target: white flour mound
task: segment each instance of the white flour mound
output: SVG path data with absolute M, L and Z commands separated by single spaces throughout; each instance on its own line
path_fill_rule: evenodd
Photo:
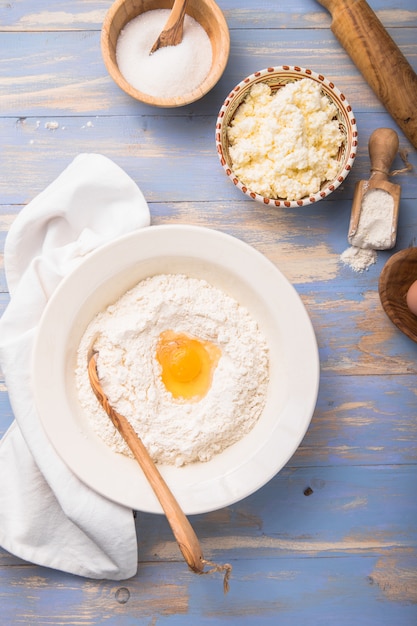
M 112 406 L 129 420 L 156 463 L 180 465 L 197 461 L 206 461 L 240 439 L 251 430 L 261 415 L 265 402 L 269 376 L 269 360 L 267 344 L 256 323 L 246 308 L 220 290 L 202 280 L 180 275 L 160 274 L 144 280 L 122 296 L 118 301 L 96 316 L 89 325 L 80 343 L 76 373 L 76 381 L 80 403 L 88 416 L 93 429 L 113 450 L 131 456 L 125 443 L 94 396 L 88 379 L 87 358 L 92 344 L 99 353 L 97 367 L 102 386 Z M 156 358 L 156 347 L 160 333 L 168 329 L 214 343 L 221 349 L 221 356 L 214 372 L 211 386 L 207 394 L 198 402 L 174 399 L 171 393 L 166 390 L 161 378 L 161 367 Z

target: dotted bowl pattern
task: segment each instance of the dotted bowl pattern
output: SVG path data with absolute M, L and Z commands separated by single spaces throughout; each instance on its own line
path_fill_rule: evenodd
M 264 204 L 287 208 L 309 205 L 326 197 L 336 189 L 345 180 L 351 169 L 356 156 L 358 136 L 356 122 L 351 107 L 343 94 L 338 90 L 336 86 L 322 75 L 311 70 L 295 66 L 286 66 L 269 67 L 254 73 L 244 79 L 233 89 L 225 100 L 218 114 L 216 125 L 216 148 L 222 166 L 230 180 L 245 194 L 254 200 Z M 336 106 L 338 111 L 337 116 L 340 128 L 345 137 L 344 141 L 338 152 L 337 159 L 341 165 L 334 180 L 323 182 L 321 189 L 316 193 L 297 200 L 291 200 L 276 198 L 267 198 L 253 191 L 243 184 L 234 173 L 232 168 L 227 137 L 227 129 L 233 118 L 237 109 L 255 83 L 266 82 L 274 93 L 289 83 L 306 77 L 310 78 L 320 84 L 323 94 L 329 98 Z

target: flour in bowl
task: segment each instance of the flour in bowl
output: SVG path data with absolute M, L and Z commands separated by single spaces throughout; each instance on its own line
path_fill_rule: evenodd
M 86 361 L 92 345 L 98 351 L 97 368 L 102 387 L 112 406 L 129 420 L 153 458 L 154 462 L 179 466 L 197 461 L 205 462 L 239 440 L 252 429 L 258 420 L 265 404 L 269 375 L 269 356 L 266 340 L 248 310 L 228 295 L 203 280 L 172 274 L 161 274 L 143 280 L 93 319 L 84 333 L 78 351 L 76 378 L 79 399 L 93 429 L 113 450 L 131 456 L 129 449 L 98 402 L 90 386 Z M 163 347 L 176 346 L 175 358 L 168 352 L 170 372 L 174 377 L 174 391 L 169 391 L 169 380 L 163 380 L 164 360 L 156 358 L 162 341 L 166 342 Z M 185 347 L 176 338 L 186 338 Z

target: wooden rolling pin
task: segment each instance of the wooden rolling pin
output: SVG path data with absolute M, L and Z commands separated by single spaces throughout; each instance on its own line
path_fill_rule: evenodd
M 415 148 L 417 148 L 417 75 L 396 44 L 365 0 L 318 0 L 321 5 L 328 9 L 332 16 L 331 30 L 345 49 L 372 89 Z

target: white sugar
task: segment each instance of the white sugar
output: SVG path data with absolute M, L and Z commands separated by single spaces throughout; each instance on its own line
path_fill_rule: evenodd
M 150 55 L 150 50 L 164 27 L 170 13 L 169 9 L 158 9 L 145 12 L 127 23 L 120 35 L 117 44 L 116 53 L 119 70 L 127 81 L 136 89 L 151 96 L 164 98 L 177 97 L 194 90 L 200 85 L 208 74 L 212 63 L 212 49 L 210 39 L 201 25 L 187 14 L 184 23 L 183 39 L 178 45 L 163 47 Z

